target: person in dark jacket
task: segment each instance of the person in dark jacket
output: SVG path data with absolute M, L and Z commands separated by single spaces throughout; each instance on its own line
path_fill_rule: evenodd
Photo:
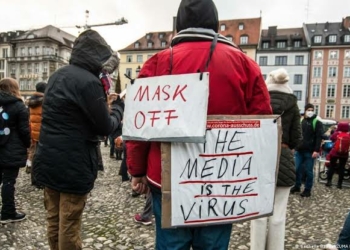
M 270 102 L 273 110 L 273 114 L 281 115 L 283 133 L 282 137 L 280 158 L 276 191 L 275 195 L 273 215 L 270 218 L 266 217 L 251 221 L 251 250 L 283 250 L 284 248 L 286 215 L 288 199 L 291 187 L 294 185 L 296 177 L 295 170 L 294 157 L 292 151 L 295 147 L 301 143 L 302 139 L 299 109 L 297 103 L 297 99 L 288 83 L 289 79 L 286 69 L 280 68 L 269 73 L 266 82 L 270 95 Z
M 323 135 L 323 126 L 321 122 L 317 120 L 316 115 L 314 112 L 314 105 L 308 103 L 305 107 L 304 117 L 301 122 L 302 132 L 303 139 L 301 144 L 296 147 L 295 157 L 296 165 L 296 181 L 294 186 L 291 190 L 291 193 L 301 192 L 300 186 L 301 188 L 302 177 L 305 167 L 306 178 L 304 191 L 300 195 L 303 197 L 310 197 L 313 184 L 313 179 L 314 175 L 313 173 L 314 159 L 318 157 L 320 151 L 321 143 Z M 316 122 L 314 126 L 314 119 L 316 119 Z
M 15 184 L 21 167 L 25 167 L 27 158 L 27 148 L 29 148 L 31 139 L 30 137 L 29 118 L 28 111 L 21 98 L 17 81 L 11 78 L 5 78 L 0 80 L 0 113 L 2 119 L 6 119 L 6 126 L 0 133 L 0 141 L 2 142 L 0 146 L 0 184 L 2 184 L 1 195 L 2 199 L 1 218 L 1 224 L 24 220 L 26 216 L 25 214 L 16 211 L 14 195 L 15 195 Z
M 332 179 L 335 172 L 336 164 L 337 166 L 337 161 L 339 161 L 338 166 L 338 181 L 337 188 L 341 189 L 344 177 L 345 166 L 349 156 L 348 152 L 343 154 L 336 151 L 334 145 L 330 152 L 330 167 L 328 172 L 327 173 L 327 181 L 326 186 L 331 187 L 332 185 Z M 337 140 L 338 136 L 341 132 L 348 133 L 349 135 L 349 123 L 345 122 L 340 122 L 337 127 L 336 131 L 331 135 L 330 140 L 335 144 Z
M 234 44 L 223 36 L 218 35 L 219 22 L 217 8 L 212 0 L 182 0 L 178 9 L 176 27 L 178 33 L 172 40 L 171 47 L 156 54 L 147 61 L 143 66 L 138 77 L 141 78 L 175 74 L 195 73 L 199 71 L 209 72 L 209 84 L 208 115 L 252 115 L 256 114 L 267 115 L 272 113 L 269 95 L 259 67 L 254 61 L 247 56 Z M 232 224 L 225 224 L 169 229 L 163 229 L 161 218 L 162 204 L 161 161 L 160 142 L 127 141 L 127 165 L 129 172 L 132 176 L 132 188 L 139 193 L 146 193 L 148 189 L 148 181 L 151 188 L 156 226 L 156 244 L 155 249 L 203 249 L 211 249 L 224 250 L 228 249 L 231 234 Z
M 38 184 L 44 186 L 44 195 L 45 207 L 48 213 L 48 240 L 51 249 L 82 249 L 82 244 L 80 234 L 81 219 L 88 193 L 93 189 L 99 166 L 99 136 L 106 136 L 117 129 L 123 116 L 124 107 L 119 98 L 114 101 L 109 111 L 106 99 L 108 88 L 98 77 L 104 68 L 103 64 L 113 56 L 110 47 L 96 31 L 86 30 L 75 40 L 70 60 L 70 64 L 57 70 L 49 79 L 43 104 L 42 123 L 38 146 L 33 162 L 33 173 Z M 118 65 L 114 65 L 114 71 Z

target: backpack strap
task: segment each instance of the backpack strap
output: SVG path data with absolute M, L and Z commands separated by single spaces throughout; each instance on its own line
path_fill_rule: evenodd
M 316 117 L 315 117 L 312 122 L 312 126 L 314 131 L 316 130 L 316 126 L 317 122 L 318 121 Z
M 316 130 L 316 126 L 317 122 L 318 121 L 316 117 L 312 120 L 312 127 L 314 132 Z M 300 120 L 300 123 L 303 123 L 301 122 L 305 119 L 304 118 L 303 116 Z

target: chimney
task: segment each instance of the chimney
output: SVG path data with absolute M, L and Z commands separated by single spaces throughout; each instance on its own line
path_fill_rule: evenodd
M 349 30 L 350 28 L 350 16 L 346 16 L 348 17 L 343 18 L 343 22 L 342 23 L 344 28 Z
M 277 34 L 277 26 L 269 26 L 268 29 L 268 36 L 276 36 Z
M 175 35 L 176 31 L 176 24 L 177 18 L 175 15 L 173 18 L 173 32 Z

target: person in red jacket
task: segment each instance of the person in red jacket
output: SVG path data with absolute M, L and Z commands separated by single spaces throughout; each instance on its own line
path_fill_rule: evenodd
M 348 133 L 349 135 L 349 123 L 345 122 L 340 122 L 337 127 L 337 130 L 331 135 L 330 139 L 334 144 L 333 148 L 332 149 L 329 154 L 330 154 L 330 166 L 329 170 L 327 174 L 327 181 L 326 186 L 331 187 L 332 185 L 332 179 L 335 172 L 336 165 L 337 161 L 339 161 L 338 166 L 338 174 L 339 176 L 338 181 L 337 188 L 341 189 L 344 176 L 344 174 L 345 166 L 349 156 L 349 152 L 343 153 L 341 153 L 337 152 L 335 145 L 339 134 L 342 133 Z
M 139 78 L 192 73 L 209 71 L 209 88 L 208 115 L 216 115 L 220 114 L 235 115 L 272 114 L 269 95 L 259 67 L 254 61 L 247 56 L 234 44 L 223 36 L 217 34 L 219 23 L 217 10 L 212 0 L 182 0 L 178 9 L 176 25 L 177 33 L 171 43 L 171 47 L 156 54 L 145 63 L 139 74 Z M 171 229 L 161 229 L 161 154 L 159 142 L 127 141 L 127 164 L 129 172 L 132 176 L 132 189 L 139 193 L 147 192 L 149 184 L 153 199 L 153 207 L 156 224 L 156 249 L 190 249 L 191 245 L 195 249 L 228 249 L 232 225 L 227 224 L 199 227 L 191 227 Z M 215 40 L 217 40 L 216 49 L 212 49 Z

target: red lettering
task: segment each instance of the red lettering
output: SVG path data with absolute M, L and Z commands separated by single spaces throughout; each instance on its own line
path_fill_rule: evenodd
M 170 97 L 169 93 L 167 92 L 166 92 L 165 88 L 167 87 L 169 90 L 170 86 L 171 85 L 166 85 L 162 88 L 162 92 L 168 97 L 164 98 L 165 101 L 169 99 Z
M 175 99 L 178 95 L 182 95 L 181 96 L 184 102 L 186 102 L 186 100 L 183 95 L 182 92 L 183 91 L 187 88 L 187 83 L 184 87 L 183 85 L 183 88 L 179 90 L 180 86 L 181 85 L 178 85 L 173 96 L 173 100 L 175 100 Z
M 161 118 L 159 117 L 155 117 L 155 114 L 158 114 L 162 112 L 160 111 L 150 111 L 147 113 L 153 114 L 151 118 L 150 117 L 151 123 L 152 128 L 154 126 L 154 122 L 155 120 L 159 120 Z
M 146 93 L 147 101 L 149 101 L 149 88 L 147 85 L 143 91 L 142 90 L 142 86 L 140 86 L 134 98 L 134 102 L 137 98 L 140 101 L 142 101 L 143 98 Z
M 160 98 L 160 86 L 158 86 L 155 93 L 154 94 L 153 98 L 151 99 L 154 100 L 157 95 L 157 99 L 159 102 Z
M 134 123 L 135 127 L 138 129 L 142 128 L 145 123 L 146 118 L 145 114 L 141 111 L 140 111 L 138 112 L 137 112 L 135 116 Z M 137 123 L 137 118 L 140 116 L 138 115 L 142 115 L 142 119 L 143 119 L 141 126 L 138 126 Z
M 167 125 L 170 125 L 170 119 L 175 119 L 179 117 L 177 116 L 172 116 L 172 113 L 177 111 L 175 110 L 165 110 L 164 113 L 168 113 L 168 115 L 165 119 L 167 120 Z

